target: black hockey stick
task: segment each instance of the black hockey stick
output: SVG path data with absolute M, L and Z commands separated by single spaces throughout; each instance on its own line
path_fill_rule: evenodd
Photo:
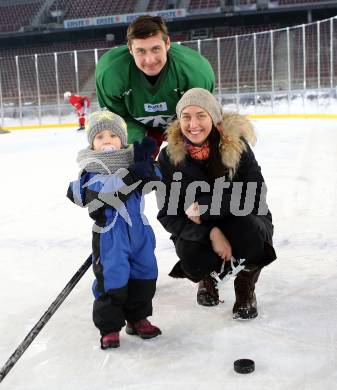
M 36 324 L 27 335 L 25 338 L 10 357 L 0 371 L 0 382 L 4 379 L 7 374 L 16 363 L 23 354 L 28 347 L 46 324 L 62 303 L 72 290 L 88 269 L 92 263 L 90 255 L 70 280 L 63 290 L 61 292 Z

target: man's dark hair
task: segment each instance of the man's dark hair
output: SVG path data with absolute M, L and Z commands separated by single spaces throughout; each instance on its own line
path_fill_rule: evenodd
M 155 16 L 145 15 L 139 17 L 132 22 L 129 26 L 127 30 L 127 39 L 128 45 L 131 45 L 133 39 L 145 39 L 158 34 L 160 32 L 165 43 L 168 37 L 168 32 L 167 27 L 164 20 L 159 16 Z

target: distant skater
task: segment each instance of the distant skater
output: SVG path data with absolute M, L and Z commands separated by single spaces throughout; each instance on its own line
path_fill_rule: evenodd
M 64 93 L 64 98 L 65 102 L 69 103 L 73 106 L 75 107 L 79 120 L 79 127 L 76 131 L 81 131 L 85 129 L 85 117 L 87 113 L 87 109 L 90 108 L 91 103 L 88 97 L 84 96 L 76 95 L 68 91 Z

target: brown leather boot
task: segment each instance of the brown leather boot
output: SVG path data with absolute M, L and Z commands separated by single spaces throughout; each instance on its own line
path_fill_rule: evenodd
M 206 306 L 215 306 L 219 304 L 219 296 L 217 282 L 215 279 L 210 276 L 207 276 L 199 282 L 197 294 L 197 301 L 199 305 Z
M 255 318 L 258 314 L 257 308 L 257 304 L 255 292 L 255 285 L 261 272 L 261 268 L 255 267 L 248 270 L 245 269 L 240 272 L 234 281 L 234 286 L 235 290 L 236 300 L 233 307 L 233 319 L 246 320 Z

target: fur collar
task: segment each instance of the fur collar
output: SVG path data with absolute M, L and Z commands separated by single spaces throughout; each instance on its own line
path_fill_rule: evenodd
M 223 119 L 217 127 L 220 133 L 221 138 L 219 146 L 223 163 L 229 170 L 229 175 L 231 179 L 234 176 L 240 160 L 242 152 L 246 150 L 246 143 L 250 144 L 254 144 L 256 140 L 255 132 L 251 123 L 245 116 L 231 112 L 223 113 Z M 168 140 L 167 153 L 171 162 L 176 166 L 184 161 L 187 153 L 178 121 L 177 120 L 172 123 L 168 129 L 168 133 L 167 142 Z

